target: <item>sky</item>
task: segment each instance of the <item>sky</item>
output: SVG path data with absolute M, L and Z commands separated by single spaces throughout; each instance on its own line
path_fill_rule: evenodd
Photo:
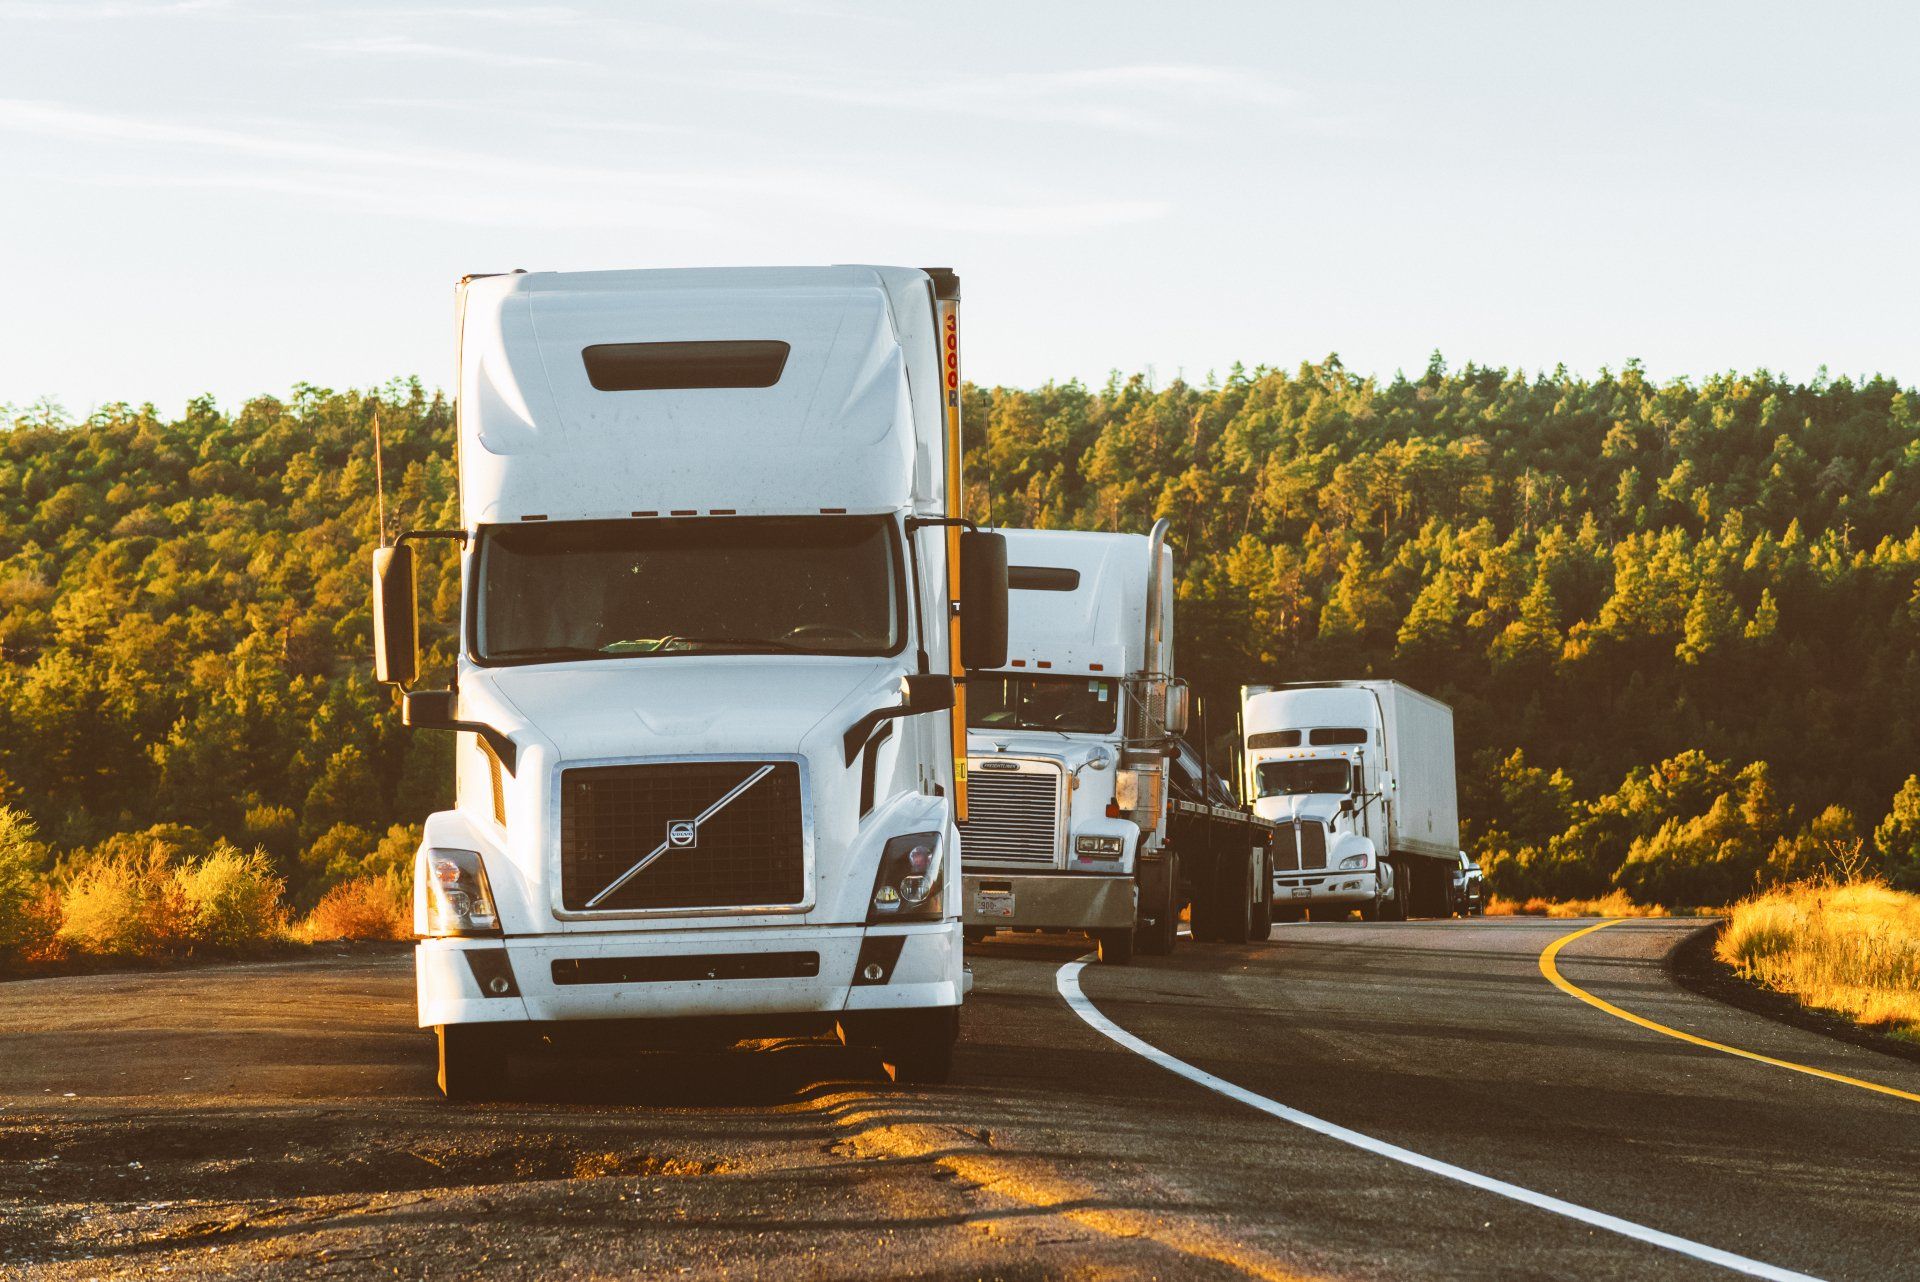
M 509 3 L 504 0 L 0 0 L 0 406 L 55 400 L 76 416 L 120 400 L 172 412 L 206 392 L 228 406 L 302 382 L 335 388 L 450 379 L 452 286 L 462 274 L 503 270 L 838 262 L 952 265 L 963 277 L 963 358 L 970 379 L 1009 386 L 1146 371 L 1158 382 L 1339 355 L 1354 371 L 1420 371 L 1436 348 L 1451 362 L 1591 373 L 1638 358 L 1659 379 L 1752 368 L 1920 379 L 1920 6 L 1738 3 L 1264 3 L 1025 0 L 654 0 Z

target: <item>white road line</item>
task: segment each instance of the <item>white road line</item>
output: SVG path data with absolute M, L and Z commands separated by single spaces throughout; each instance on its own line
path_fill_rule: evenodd
M 1549 1212 L 1751 1276 L 1782 1282 L 1820 1282 L 1815 1277 L 1758 1261 L 1616 1217 L 1435 1159 L 1294 1109 L 1186 1063 L 1125 1030 L 1098 1010 L 1079 987 L 1079 974 L 1086 964 L 1085 960 L 1063 964 L 1056 977 L 1058 991 L 1072 1010 L 1089 1025 L 1116 1043 L 1171 1072 L 1253 1108 L 1354 1147 Z

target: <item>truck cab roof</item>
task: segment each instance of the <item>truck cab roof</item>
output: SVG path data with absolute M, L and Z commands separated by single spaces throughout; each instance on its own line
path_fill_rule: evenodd
M 1145 666 L 1146 561 L 1149 539 L 1143 535 L 1099 532 L 1001 529 L 1006 538 L 1010 600 L 1009 669 L 1039 672 L 1045 669 L 1079 675 L 1099 673 L 1119 677 Z M 1161 571 L 1171 579 L 1171 554 Z
M 460 423 L 463 520 L 469 525 L 534 519 L 622 519 L 647 516 L 944 510 L 942 403 L 932 279 L 918 268 L 842 266 L 519 273 L 470 279 L 461 293 Z

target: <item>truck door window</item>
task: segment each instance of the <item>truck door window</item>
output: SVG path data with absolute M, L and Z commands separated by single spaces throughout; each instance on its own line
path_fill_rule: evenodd
M 1077 733 L 1111 733 L 1116 729 L 1117 689 L 1114 680 L 1071 677 L 1028 677 L 976 671 L 967 676 L 968 726 L 983 729 L 1038 729 Z
M 1260 797 L 1275 796 L 1321 794 L 1347 794 L 1352 790 L 1349 762 L 1337 759 L 1306 759 L 1263 762 L 1256 768 L 1256 782 Z
M 476 660 L 509 663 L 690 653 L 811 653 L 877 656 L 897 653 L 903 644 L 903 586 L 893 521 L 883 516 L 583 522 L 495 527 L 482 535 L 473 624 Z

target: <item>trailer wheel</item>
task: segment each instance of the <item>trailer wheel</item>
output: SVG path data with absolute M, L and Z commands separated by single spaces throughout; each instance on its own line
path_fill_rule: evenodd
M 445 1098 L 455 1101 L 480 1101 L 496 1099 L 504 1094 L 508 1083 L 507 1049 L 495 1028 L 484 1024 L 435 1025 L 438 1054 L 437 1082 Z
M 1178 933 L 1179 895 L 1178 887 L 1180 871 L 1177 853 L 1169 852 L 1166 857 L 1167 865 L 1167 891 L 1159 903 L 1153 905 L 1154 923 L 1136 931 L 1136 948 L 1141 955 L 1160 956 L 1169 955 L 1174 951 Z
M 1135 930 L 1131 926 L 1093 931 L 1099 963 L 1110 965 L 1125 965 L 1131 962 L 1135 945 Z
M 1406 921 L 1409 916 L 1410 881 L 1412 876 L 1409 869 L 1397 859 L 1387 862 L 1392 871 L 1393 886 L 1391 895 L 1381 900 L 1379 906 L 1379 916 L 1381 920 L 1392 922 Z
M 958 1006 L 893 1012 L 886 1018 L 878 1038 L 880 1059 L 889 1078 L 901 1085 L 942 1085 L 951 1079 L 958 1032 Z
M 1216 869 L 1217 939 L 1230 943 L 1247 943 L 1254 935 L 1254 898 L 1252 885 L 1253 863 L 1250 851 L 1245 854 L 1224 858 Z

